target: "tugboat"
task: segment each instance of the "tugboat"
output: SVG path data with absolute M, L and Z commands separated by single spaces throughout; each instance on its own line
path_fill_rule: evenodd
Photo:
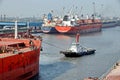
M 61 51 L 59 52 L 63 54 L 67 57 L 79 57 L 85 55 L 87 55 L 94 54 L 96 50 L 94 49 L 84 47 L 79 44 L 79 33 L 77 33 L 76 38 L 76 42 L 74 44 L 73 42 L 69 49 L 64 51 Z

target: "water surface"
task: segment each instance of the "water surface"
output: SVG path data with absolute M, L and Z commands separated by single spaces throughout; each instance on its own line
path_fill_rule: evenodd
M 51 34 L 40 34 L 43 38 L 43 45 L 42 43 L 43 51 L 41 52 L 40 59 L 40 69 L 39 80 L 82 80 L 86 77 L 90 77 L 88 76 L 95 77 L 99 77 L 102 75 L 111 68 L 111 67 L 120 57 L 120 28 L 118 25 L 118 27 L 102 29 L 102 31 L 97 33 L 93 33 L 84 35 L 80 35 L 80 42 L 82 46 L 88 47 L 96 49 L 96 53 L 93 55 L 89 55 L 77 58 L 67 58 L 62 54 L 59 53 L 59 51 L 67 49 L 75 39 L 75 35 L 69 35 Z

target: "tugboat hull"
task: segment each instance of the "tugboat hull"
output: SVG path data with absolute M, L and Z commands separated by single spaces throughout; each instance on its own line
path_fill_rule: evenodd
M 63 54 L 67 57 L 78 57 L 86 55 L 94 54 L 95 52 L 95 50 L 88 50 L 90 51 L 82 52 L 78 53 L 69 51 L 61 51 L 59 52 Z

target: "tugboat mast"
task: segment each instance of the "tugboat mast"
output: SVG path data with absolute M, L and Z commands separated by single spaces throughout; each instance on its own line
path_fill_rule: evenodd
M 77 33 L 76 38 L 76 43 L 79 43 L 79 39 L 80 35 L 81 34 Z

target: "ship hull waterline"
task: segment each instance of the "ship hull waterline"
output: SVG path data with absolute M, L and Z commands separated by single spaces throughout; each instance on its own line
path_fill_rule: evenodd
M 82 34 L 96 32 L 100 32 L 101 30 L 101 26 L 103 25 L 99 24 L 94 24 L 96 25 L 87 25 L 75 26 L 71 27 L 73 26 L 56 26 L 55 28 L 59 33 L 68 34 L 74 34 L 78 33 L 78 32 Z
M 41 29 L 43 32 L 43 33 L 50 34 L 54 34 L 59 32 L 54 28 L 56 27 L 46 26 L 42 26 Z

